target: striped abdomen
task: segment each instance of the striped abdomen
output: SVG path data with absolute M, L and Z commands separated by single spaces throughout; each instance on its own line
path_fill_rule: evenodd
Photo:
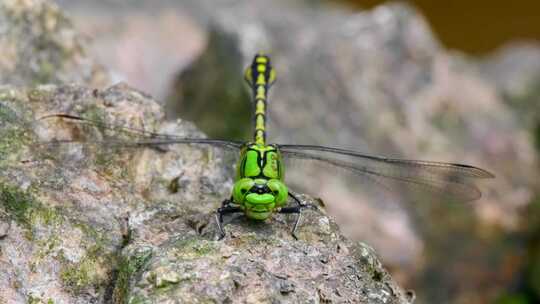
M 266 142 L 266 113 L 268 90 L 275 80 L 275 72 L 271 65 L 270 58 L 264 54 L 258 53 L 254 58 L 251 66 L 246 69 L 245 78 L 252 89 L 254 98 L 255 108 L 254 122 L 255 126 L 254 141 L 257 144 L 265 146 Z

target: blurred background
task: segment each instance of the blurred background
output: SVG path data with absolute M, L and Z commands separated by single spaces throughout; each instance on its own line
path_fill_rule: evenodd
M 494 1 L 482 0 L 472 1 L 459 0 L 440 2 L 424 0 L 408 1 L 427 19 L 433 32 L 446 48 L 455 49 L 471 55 L 481 56 L 486 55 L 506 44 L 521 40 L 540 40 L 540 27 L 538 23 L 538 13 L 540 6 L 539 1 L 527 0 L 520 1 L 516 6 L 504 1 Z M 369 9 L 390 1 L 370 0 L 359 0 L 355 1 L 343 1 L 358 9 Z
M 295 1 L 198 1 L 58 0 L 59 4 L 86 38 L 87 54 L 102 63 L 109 73 L 108 83 L 124 81 L 163 102 L 171 119 L 179 117 L 193 121 L 211 137 L 238 139 L 249 139 L 251 122 L 249 99 L 241 74 L 257 50 L 266 50 L 271 53 L 279 79 L 271 93 L 270 118 L 270 140 L 288 143 L 330 145 L 394 157 L 468 163 L 490 170 L 498 178 L 478 183 L 484 194 L 480 200 L 465 204 L 449 204 L 402 193 L 378 196 L 362 192 L 362 185 L 351 188 L 332 172 L 313 174 L 314 178 L 304 178 L 302 168 L 290 168 L 292 181 L 307 180 L 306 191 L 323 199 L 346 234 L 374 246 L 385 265 L 402 286 L 416 291 L 418 303 L 482 303 L 523 304 L 540 302 L 540 186 L 538 180 L 540 144 L 540 25 L 538 1 L 412 1 L 408 2 L 299 0 Z

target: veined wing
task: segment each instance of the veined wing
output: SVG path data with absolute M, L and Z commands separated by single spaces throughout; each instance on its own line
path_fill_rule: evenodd
M 304 160 L 320 162 L 345 170 L 356 175 L 364 177 L 392 191 L 403 191 L 425 193 L 439 198 L 462 201 L 472 201 L 481 198 L 481 193 L 474 183 L 474 179 L 493 178 L 493 174 L 485 170 L 472 166 L 461 164 L 415 160 L 396 159 L 362 154 L 354 151 L 321 146 L 301 145 L 279 145 L 280 149 L 285 160 Z
M 130 127 L 128 126 L 111 125 L 98 121 L 92 120 L 69 114 L 52 114 L 41 117 L 39 120 L 53 119 L 56 118 L 74 122 L 74 123 L 87 124 L 102 129 L 126 133 L 134 135 L 134 140 L 113 139 L 101 140 L 55 140 L 44 144 L 50 145 L 81 142 L 96 144 L 101 144 L 105 146 L 139 147 L 146 146 L 164 146 L 174 144 L 191 144 L 206 145 L 230 149 L 237 150 L 241 147 L 243 143 L 239 142 L 224 140 L 197 138 L 187 138 L 176 135 L 159 133 Z

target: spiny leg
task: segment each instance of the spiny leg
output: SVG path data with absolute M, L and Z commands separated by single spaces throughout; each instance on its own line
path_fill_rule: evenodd
M 218 208 L 215 215 L 216 221 L 220 235 L 218 239 L 218 240 L 222 240 L 226 235 L 223 227 L 223 217 L 225 214 L 229 214 L 233 213 L 242 212 L 242 209 L 235 207 L 230 206 L 233 200 L 227 199 L 222 202 L 222 207 Z
M 288 193 L 288 197 L 289 196 L 297 203 L 298 207 L 305 208 L 310 208 L 316 210 L 318 209 L 317 206 L 310 203 L 306 204 L 307 203 L 302 203 L 296 196 L 289 191 Z
M 300 222 L 302 206 L 297 206 L 299 207 L 284 207 L 279 210 L 279 213 L 288 214 L 298 214 L 292 229 L 291 234 L 295 239 L 296 240 L 298 240 L 298 237 L 296 235 L 296 231 L 298 226 L 299 220 Z
M 301 202 L 295 195 L 290 192 L 288 192 L 288 196 L 289 196 L 294 200 L 297 205 L 297 207 L 285 207 L 280 209 L 279 213 L 290 214 L 298 214 L 294 223 L 293 228 L 291 232 L 291 234 L 297 241 L 298 239 L 297 235 L 296 237 L 296 232 L 302 213 L 302 209 L 306 208 L 310 208 L 316 210 L 318 210 L 316 206 L 312 204 L 306 204 Z
M 233 201 L 232 195 L 231 198 L 223 200 L 221 205 L 222 209 L 224 207 L 230 206 L 230 205 Z

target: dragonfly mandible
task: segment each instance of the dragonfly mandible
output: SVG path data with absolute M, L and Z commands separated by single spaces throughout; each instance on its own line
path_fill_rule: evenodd
M 233 186 L 230 197 L 224 200 L 214 214 L 219 233 L 219 240 L 226 236 L 223 223 L 225 214 L 242 213 L 248 218 L 258 221 L 266 220 L 276 213 L 293 214 L 297 215 L 290 233 L 297 240 L 296 233 L 303 209 L 315 207 L 303 202 L 289 189 L 285 181 L 285 162 L 297 160 L 306 160 L 321 163 L 343 169 L 355 175 L 367 177 L 383 184 L 387 181 L 407 187 L 420 189 L 442 197 L 447 197 L 461 201 L 472 201 L 481 198 L 481 193 L 474 183 L 474 179 L 493 178 L 493 174 L 483 169 L 465 164 L 399 159 L 364 154 L 355 151 L 324 146 L 268 143 L 266 126 L 267 118 L 268 93 L 277 78 L 269 56 L 258 52 L 245 72 L 245 79 L 251 91 L 254 104 L 254 128 L 253 141 L 243 142 L 215 139 L 193 138 L 184 138 L 174 135 L 155 133 L 123 126 L 112 126 L 71 114 L 53 114 L 42 117 L 41 119 L 57 118 L 96 125 L 100 127 L 142 134 L 143 139 L 127 144 L 137 146 L 159 146 L 175 144 L 204 145 L 235 151 L 238 156 Z

